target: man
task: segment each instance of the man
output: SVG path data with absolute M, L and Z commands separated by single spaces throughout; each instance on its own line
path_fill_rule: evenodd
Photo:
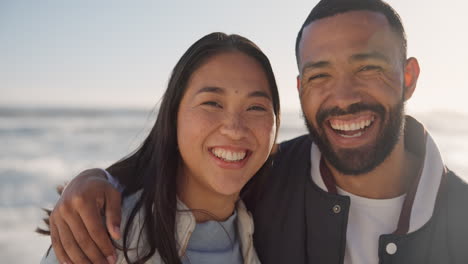
M 404 115 L 404 106 L 415 90 L 419 72 L 418 60 L 406 57 L 406 36 L 400 19 L 391 7 L 379 0 L 322 0 L 312 10 L 299 32 L 296 43 L 296 54 L 299 71 L 298 90 L 306 123 L 310 133 L 279 145 L 272 172 L 255 207 L 251 206 L 255 222 L 255 246 L 262 263 L 467 263 L 468 251 L 463 243 L 468 237 L 468 211 L 464 205 L 468 198 L 468 186 L 445 167 L 433 139 L 415 119 Z M 92 178 L 99 172 L 92 171 L 83 174 L 71 183 L 52 215 L 51 228 L 54 247 L 60 260 L 87 255 L 93 261 L 112 255 L 110 243 L 97 223 L 98 213 L 88 216 L 96 196 L 91 196 L 91 202 L 74 203 L 74 201 L 86 201 L 87 193 L 100 193 L 100 205 L 106 204 L 107 226 L 114 238 L 120 236 L 111 228 L 120 222 L 118 209 L 119 195 L 105 180 Z M 85 225 L 93 238 L 83 237 L 75 242 L 70 232 L 78 235 Z M 56 222 L 63 226 L 66 221 L 72 231 L 54 227 Z M 100 181 L 99 187 L 87 187 Z M 95 241 L 88 244 L 82 241 Z

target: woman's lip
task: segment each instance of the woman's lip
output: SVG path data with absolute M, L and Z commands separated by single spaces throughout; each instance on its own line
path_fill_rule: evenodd
M 239 152 L 243 151 L 247 152 L 252 151 L 249 148 L 240 146 L 224 145 L 214 145 L 216 146 L 212 146 L 208 147 L 208 151 L 209 149 L 210 151 L 216 148 L 218 148 L 230 151 Z
M 214 159 L 215 163 L 220 167 L 224 169 L 238 169 L 243 168 L 251 156 L 252 155 L 252 151 L 248 151 L 247 149 L 245 157 L 241 160 L 237 161 L 227 161 L 214 155 L 211 151 L 208 151 L 210 156 Z

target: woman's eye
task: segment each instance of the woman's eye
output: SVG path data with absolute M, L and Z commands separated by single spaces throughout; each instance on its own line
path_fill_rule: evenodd
M 266 108 L 261 106 L 252 106 L 247 109 L 250 111 L 266 111 Z
M 214 101 L 208 101 L 201 104 L 203 105 L 210 106 L 220 108 L 222 108 L 222 106 L 218 103 Z

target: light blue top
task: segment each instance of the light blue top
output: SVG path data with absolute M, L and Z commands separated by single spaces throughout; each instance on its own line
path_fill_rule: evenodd
M 235 211 L 233 215 L 223 222 L 209 221 L 202 223 L 197 223 L 195 228 L 189 240 L 186 253 L 182 260 L 183 264 L 197 264 L 201 263 L 206 264 L 216 263 L 235 264 L 242 264 L 243 262 L 238 235 L 236 222 L 237 220 L 237 212 Z

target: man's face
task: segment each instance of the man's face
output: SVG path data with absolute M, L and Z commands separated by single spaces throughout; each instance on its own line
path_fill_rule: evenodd
M 365 11 L 352 11 L 314 21 L 304 29 L 299 49 L 300 85 L 299 89 L 301 103 L 307 126 L 316 143 L 327 161 L 341 173 L 358 175 L 371 171 L 382 162 L 392 151 L 402 132 L 405 100 L 412 95 L 404 89 L 405 75 L 405 63 L 402 58 L 401 42 L 397 34 L 393 32 L 384 15 L 375 12 Z

